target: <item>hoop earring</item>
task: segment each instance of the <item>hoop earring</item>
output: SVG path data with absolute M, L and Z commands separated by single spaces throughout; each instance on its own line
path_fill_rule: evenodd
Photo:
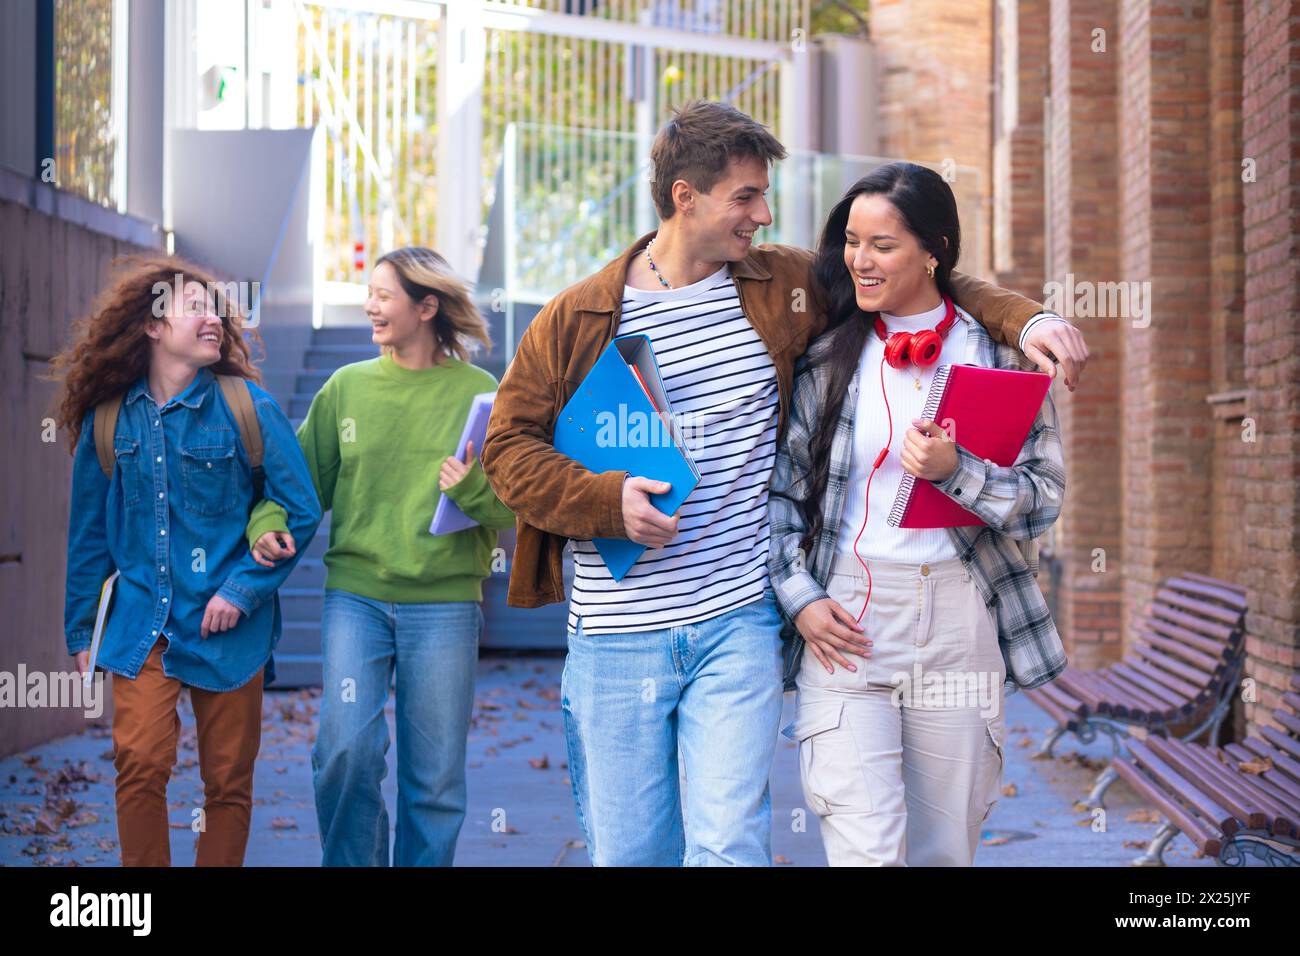
M 932 264 L 927 264 L 926 269 L 927 274 L 929 278 L 933 279 L 935 275 L 935 266 Z

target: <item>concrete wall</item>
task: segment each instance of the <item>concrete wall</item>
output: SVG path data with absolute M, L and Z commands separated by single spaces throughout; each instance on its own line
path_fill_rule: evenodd
M 0 168 L 0 442 L 5 450 L 0 459 L 0 492 L 5 506 L 0 511 L 0 671 L 16 674 L 21 664 L 28 673 L 72 670 L 65 648 L 62 623 L 71 459 L 65 434 L 50 435 L 56 384 L 45 380 L 48 360 L 65 345 L 72 322 L 87 312 L 113 258 L 160 244 L 160 234 L 145 223 L 112 213 Z M 33 709 L 0 707 L 0 756 L 82 729 L 86 723 L 81 709 Z

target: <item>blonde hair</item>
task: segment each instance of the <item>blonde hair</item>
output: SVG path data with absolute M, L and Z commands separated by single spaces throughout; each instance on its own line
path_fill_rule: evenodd
M 432 322 L 435 339 L 444 352 L 466 362 L 477 343 L 490 351 L 492 344 L 487 322 L 473 302 L 468 285 L 456 275 L 446 260 L 435 251 L 427 247 L 407 246 L 388 252 L 376 261 L 375 266 L 387 262 L 392 266 L 404 291 L 418 304 L 431 294 L 438 300 L 437 312 Z

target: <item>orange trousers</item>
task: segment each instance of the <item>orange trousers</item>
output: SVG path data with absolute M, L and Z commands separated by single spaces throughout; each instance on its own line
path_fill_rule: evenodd
M 176 707 L 182 683 L 163 674 L 162 655 L 166 642 L 160 638 L 134 680 L 114 675 L 112 682 L 114 709 L 112 732 L 115 754 L 117 823 L 123 866 L 170 866 L 170 833 L 166 790 L 176 759 L 180 721 Z M 205 796 L 202 815 L 196 818 L 186 813 L 183 825 L 191 827 L 199 820 L 196 866 L 242 866 L 250 825 L 254 767 L 260 745 L 263 675 L 261 671 L 244 686 L 223 693 L 191 688 L 191 699 L 196 721 L 200 772 Z

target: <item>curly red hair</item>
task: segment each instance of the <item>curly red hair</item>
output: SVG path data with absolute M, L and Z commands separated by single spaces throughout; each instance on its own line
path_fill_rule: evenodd
M 221 294 L 224 284 L 207 270 L 179 257 L 162 254 L 144 254 L 114 259 L 110 283 L 97 296 L 89 314 L 74 324 L 72 344 L 51 360 L 51 378 L 63 382 L 57 405 L 57 424 L 71 435 L 70 449 L 74 452 L 86 413 L 101 403 L 124 392 L 149 371 L 151 340 L 146 333 L 149 321 L 153 320 L 159 282 L 171 289 L 180 275 L 181 286 L 196 280 L 212 292 L 223 331 L 219 360 L 209 367 L 216 374 L 234 375 L 260 383 L 260 372 L 253 366 L 238 302 Z M 249 337 L 260 346 L 260 336 L 252 330 Z

